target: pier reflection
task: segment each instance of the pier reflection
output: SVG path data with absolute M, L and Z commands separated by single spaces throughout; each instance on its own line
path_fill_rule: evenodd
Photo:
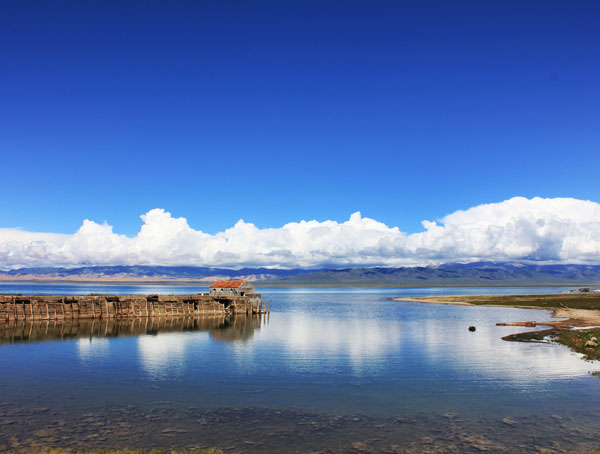
M 65 340 L 87 338 L 103 338 L 148 335 L 156 335 L 161 333 L 184 332 L 208 332 L 210 336 L 220 341 L 242 341 L 252 338 L 255 330 L 260 329 L 264 321 L 264 316 L 256 315 L 228 317 L 223 316 L 150 318 L 87 320 L 12 322 L 0 324 L 0 344 Z

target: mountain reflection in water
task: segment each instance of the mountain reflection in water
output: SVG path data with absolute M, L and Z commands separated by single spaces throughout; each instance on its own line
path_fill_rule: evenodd
M 83 320 L 19 322 L 0 324 L 0 344 L 27 342 L 34 342 L 79 339 L 108 338 L 182 332 L 207 332 L 214 339 L 220 341 L 244 341 L 252 338 L 255 330 L 260 329 L 264 319 L 257 315 L 251 316 L 226 317 L 220 316 L 198 317 L 142 318 L 129 319 Z

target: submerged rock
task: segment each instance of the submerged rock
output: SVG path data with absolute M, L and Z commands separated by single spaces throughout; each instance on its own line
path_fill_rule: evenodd
M 502 419 L 502 422 L 507 425 L 512 426 L 516 426 L 518 423 L 510 418 L 508 417 L 506 417 Z

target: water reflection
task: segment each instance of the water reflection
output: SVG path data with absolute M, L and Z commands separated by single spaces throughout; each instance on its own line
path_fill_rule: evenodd
M 335 371 L 342 362 L 349 364 L 354 375 L 374 374 L 386 367 L 385 358 L 395 354 L 400 349 L 402 342 L 402 327 L 400 323 L 371 319 L 361 319 L 345 318 L 339 319 L 314 317 L 301 314 L 286 315 L 285 325 L 279 325 L 282 329 L 269 330 L 266 334 L 270 337 L 269 342 L 282 345 L 294 359 L 290 367 L 298 371 L 317 369 L 321 371 Z M 329 361 L 319 361 L 326 357 Z
M 496 321 L 549 320 L 550 312 L 517 309 L 449 306 L 390 301 L 386 298 L 408 290 L 284 290 L 272 290 L 273 312 L 267 324 L 264 318 L 185 318 L 19 323 L 0 327 L 0 433 L 0 452 L 11 443 L 40 443 L 76 449 L 126 445 L 149 449 L 215 445 L 233 453 L 263 453 L 266 445 L 274 452 L 424 452 L 540 452 L 584 452 L 598 446 L 596 409 L 600 406 L 599 380 L 588 373 L 599 368 L 600 363 L 587 363 L 562 346 L 504 342 L 500 337 L 525 328 L 495 326 Z M 468 331 L 468 325 L 477 325 L 475 334 Z M 72 339 L 72 342 L 42 342 Z M 468 292 L 466 288 L 447 292 Z
M 342 373 L 357 377 L 394 377 L 398 380 L 420 380 L 424 377 L 433 382 L 444 383 L 444 377 L 475 382 L 483 381 L 508 384 L 519 387 L 539 386 L 552 380 L 588 376 L 591 371 L 600 370 L 600 364 L 582 361 L 581 356 L 562 346 L 550 342 L 537 344 L 505 341 L 501 337 L 514 332 L 532 330 L 528 328 L 494 326 L 497 320 L 525 320 L 532 317 L 541 320 L 549 317 L 548 311 L 534 311 L 521 309 L 448 307 L 436 305 L 424 306 L 415 304 L 398 307 L 401 313 L 392 315 L 388 319 L 322 318 L 299 313 L 277 314 L 277 321 L 260 335 L 260 344 L 271 347 L 271 363 L 281 359 L 286 362 L 285 369 L 304 374 Z M 412 317 L 411 310 L 426 312 L 429 317 Z M 474 322 L 478 327 L 475 333 L 469 332 L 467 327 Z
M 130 319 L 43 321 L 27 322 L 23 321 L 0 324 L 0 344 L 78 339 L 89 339 L 90 341 L 78 341 L 77 345 L 80 352 L 91 351 L 90 343 L 98 345 L 102 344 L 99 338 L 109 338 L 129 336 L 157 335 L 165 333 L 188 332 L 206 332 L 217 340 L 242 341 L 252 338 L 255 330 L 261 328 L 261 318 L 257 316 L 228 317 L 216 316 L 203 317 L 138 318 Z M 109 341 L 105 340 L 104 345 Z
M 151 377 L 155 379 L 173 378 L 181 376 L 187 364 L 193 363 L 191 357 L 194 353 L 207 348 L 206 344 L 209 339 L 220 342 L 244 344 L 254 336 L 255 331 L 261 328 L 264 318 L 259 316 L 226 317 L 207 319 L 193 319 L 196 327 L 201 325 L 201 329 L 192 329 L 172 331 L 165 335 L 157 336 L 140 336 L 137 340 L 137 346 L 140 364 L 143 370 Z M 188 335 L 192 331 L 196 331 L 192 337 Z M 200 336 L 198 332 L 204 332 L 204 336 Z
M 105 338 L 91 338 L 89 339 L 81 338 L 77 340 L 77 350 L 80 359 L 88 361 L 100 358 L 105 358 L 109 356 L 110 348 L 109 340 Z

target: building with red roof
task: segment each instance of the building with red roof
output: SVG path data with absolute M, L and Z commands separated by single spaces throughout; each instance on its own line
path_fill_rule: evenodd
M 254 286 L 247 281 L 243 280 L 221 280 L 213 283 L 209 287 L 211 295 L 220 296 L 244 296 L 254 294 Z

